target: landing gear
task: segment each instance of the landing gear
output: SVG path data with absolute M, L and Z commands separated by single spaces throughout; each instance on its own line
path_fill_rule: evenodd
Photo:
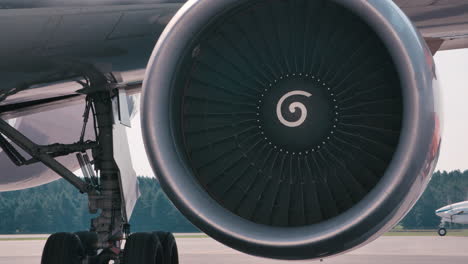
M 123 263 L 130 264 L 134 263 L 157 264 L 164 264 L 163 248 L 160 242 L 159 238 L 156 233 L 134 233 L 127 239 L 124 251 L 123 258 Z
M 442 218 L 440 225 L 439 226 L 438 232 L 439 236 L 445 236 L 447 234 L 447 230 L 445 228 L 445 222 Z
M 445 236 L 447 234 L 447 230 L 444 228 L 439 228 L 438 231 L 439 236 Z
M 80 231 L 73 233 L 79 238 L 81 243 L 84 250 L 85 255 L 88 257 L 94 257 L 98 255 L 97 250 L 98 252 L 98 238 L 97 233 L 88 231 Z
M 80 192 L 88 195 L 90 213 L 99 215 L 91 221 L 90 231 L 85 231 L 74 233 L 58 233 L 50 236 L 43 251 L 42 264 L 107 264 L 111 261 L 116 264 L 166 264 L 178 264 L 177 247 L 172 234 L 162 232 L 130 234 L 130 227 L 128 221 L 139 194 L 136 176 L 131 164 L 125 129 L 122 125 L 130 124 L 125 92 L 114 76 L 106 76 L 95 73 L 83 78 L 87 81 L 79 83 L 84 86 L 79 92 L 86 95 L 83 127 L 80 138 L 76 143 L 68 144 L 37 145 L 5 121 L 0 118 L 0 147 L 17 166 L 27 165 L 40 162 L 48 167 L 77 188 Z M 85 178 L 78 177 L 54 158 L 75 153 Z M 94 140 L 84 140 L 89 116 L 93 116 Z M 17 148 L 21 149 L 32 158 L 26 159 Z M 122 247 L 124 239 L 128 239 L 123 251 Z
M 77 235 L 70 233 L 57 233 L 50 236 L 47 241 L 42 254 L 41 264 L 61 264 L 65 263 L 76 264 L 81 264 L 85 256 L 85 251 L 79 238 Z
M 164 260 L 162 264 L 177 264 L 179 263 L 178 256 L 178 250 L 176 242 L 174 237 L 172 233 L 168 232 L 155 232 L 158 237 L 161 243 L 163 251 L 163 258 Z

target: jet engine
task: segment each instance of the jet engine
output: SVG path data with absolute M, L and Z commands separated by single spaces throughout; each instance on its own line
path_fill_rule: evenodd
M 322 258 L 350 250 L 373 240 L 396 224 L 409 211 L 421 194 L 430 178 L 438 156 L 440 133 L 436 77 L 432 56 L 424 41 L 406 16 L 392 1 L 369 0 L 204 0 L 188 2 L 173 18 L 158 41 L 148 65 L 143 91 L 142 126 L 147 153 L 163 189 L 178 209 L 201 230 L 222 243 L 249 254 L 280 259 L 301 259 Z

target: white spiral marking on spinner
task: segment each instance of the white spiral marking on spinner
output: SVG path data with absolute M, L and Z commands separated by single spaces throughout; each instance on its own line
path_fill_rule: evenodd
M 309 93 L 304 91 L 295 90 L 287 93 L 283 96 L 282 96 L 277 105 L 276 112 L 277 112 L 277 116 L 280 122 L 284 125 L 290 127 L 297 127 L 303 124 L 306 119 L 308 114 L 306 106 L 302 103 L 298 102 L 294 102 L 289 105 L 289 110 L 291 113 L 295 113 L 297 108 L 301 110 L 301 115 L 298 121 L 292 122 L 285 120 L 283 116 L 281 111 L 282 105 L 286 99 L 292 96 L 299 95 L 309 97 L 313 95 Z

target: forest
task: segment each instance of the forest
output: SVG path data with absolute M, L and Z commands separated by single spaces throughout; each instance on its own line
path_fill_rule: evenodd
M 15 233 L 22 234 L 47 234 L 57 232 L 72 232 L 89 229 L 91 219 L 97 216 L 88 213 L 87 201 L 86 196 L 81 194 L 70 184 L 63 180 L 59 180 L 45 185 L 30 189 L 0 193 L 0 234 L 11 234 Z M 130 221 L 132 232 L 163 230 L 177 232 L 199 232 L 196 228 L 181 215 L 169 201 L 154 178 L 144 177 L 139 177 L 140 190 L 142 195 L 138 201 Z
M 89 229 L 90 221 L 93 216 L 88 213 L 86 196 L 81 194 L 69 184 L 62 179 L 48 184 L 34 188 L 24 190 L 0 193 L 0 234 L 27 233 L 40 233 L 69 232 Z M 414 207 L 401 222 L 398 226 L 407 229 L 435 229 L 441 220 L 433 213 L 436 209 L 448 204 L 468 200 L 468 171 L 457 171 L 447 172 L 435 172 L 426 190 Z M 196 228 L 186 220 L 170 202 L 154 178 L 144 177 L 139 177 L 140 188 L 142 195 L 137 204 L 130 222 L 133 232 L 143 231 L 164 230 L 175 232 L 199 232 Z

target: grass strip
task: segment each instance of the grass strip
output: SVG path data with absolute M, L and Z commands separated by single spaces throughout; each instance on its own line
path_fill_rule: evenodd
M 44 237 L 16 237 L 18 238 L 14 237 L 9 237 L 7 238 L 0 238 L 0 241 L 20 241 L 37 240 L 45 240 L 48 238 Z
M 0 241 L 32 241 L 36 240 L 40 241 L 43 240 L 47 240 L 47 237 L 3 237 L 5 238 L 0 238 Z M 200 235 L 175 235 L 176 238 L 205 238 L 209 237 L 206 235 L 202 235 L 202 234 Z
M 397 231 L 391 231 L 384 234 L 383 236 L 427 236 L 429 237 L 434 236 L 438 236 L 437 230 L 399 230 Z M 31 241 L 38 240 L 36 241 L 46 240 L 48 237 L 7 237 L 1 238 L 0 236 L 0 241 Z M 447 236 L 462 237 L 468 237 L 468 230 L 447 229 Z M 208 238 L 208 236 L 203 234 L 185 235 L 177 235 L 176 233 L 175 238 Z
M 384 236 L 439 236 L 436 229 L 432 230 L 405 230 L 391 231 L 384 234 Z M 468 230 L 462 229 L 463 230 L 457 229 L 447 229 L 447 235 L 445 236 L 462 237 L 468 237 Z

